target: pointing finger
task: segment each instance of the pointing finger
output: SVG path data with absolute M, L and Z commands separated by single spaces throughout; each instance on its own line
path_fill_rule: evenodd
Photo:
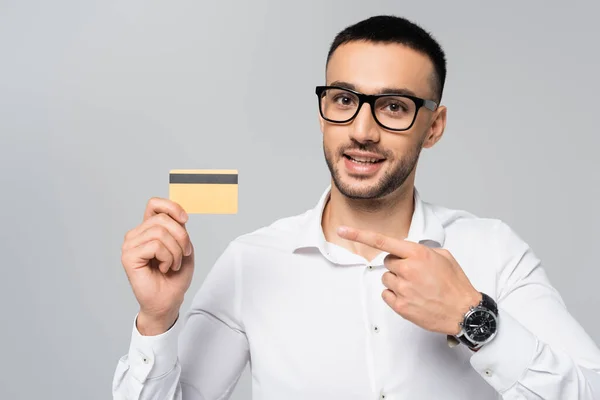
M 415 243 L 390 237 L 373 231 L 362 230 L 344 226 L 340 226 L 337 231 L 338 235 L 343 238 L 352 241 L 364 244 L 377 249 L 384 251 L 402 258 L 407 258 L 414 254 L 419 245 Z

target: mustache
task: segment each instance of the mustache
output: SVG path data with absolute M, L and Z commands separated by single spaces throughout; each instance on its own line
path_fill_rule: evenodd
M 338 150 L 339 155 L 342 156 L 346 151 L 354 150 L 374 153 L 383 157 L 387 159 L 392 158 L 392 153 L 371 144 L 352 143 L 354 144 L 343 145 L 339 147 Z

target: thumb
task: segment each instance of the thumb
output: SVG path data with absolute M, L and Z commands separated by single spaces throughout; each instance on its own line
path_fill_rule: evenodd
M 193 245 L 190 241 L 191 252 L 189 256 L 183 256 L 181 265 L 180 270 L 184 270 L 184 272 L 186 271 L 193 270 L 195 262 L 195 250 Z

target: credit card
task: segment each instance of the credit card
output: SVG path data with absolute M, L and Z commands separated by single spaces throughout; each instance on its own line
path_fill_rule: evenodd
M 176 169 L 169 171 L 169 199 L 177 203 L 189 214 L 236 214 L 238 210 L 238 170 L 210 170 Z

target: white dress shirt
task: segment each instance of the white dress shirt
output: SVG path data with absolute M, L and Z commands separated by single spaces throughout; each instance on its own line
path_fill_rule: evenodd
M 549 281 L 540 261 L 525 242 L 502 221 L 477 217 L 465 211 L 454 210 L 424 202 L 415 189 L 415 208 L 407 240 L 448 249 L 457 260 L 476 289 L 486 293 L 497 301 L 499 308 L 499 328 L 496 338 L 476 353 L 461 345 L 450 349 L 445 335 L 424 330 L 396 314 L 382 299 L 385 251 L 371 261 L 326 241 L 321 226 L 321 216 L 330 192 L 328 187 L 315 208 L 300 215 L 284 218 L 232 241 L 218 259 L 195 296 L 190 310 L 183 314 L 169 331 L 157 336 L 141 336 L 134 323 L 129 352 L 119 360 L 113 379 L 114 399 L 212 400 L 229 398 L 246 364 L 250 362 L 253 400 L 359 400 L 442 399 L 447 400 L 484 399 L 600 399 L 600 350 L 576 320 L 569 314 L 559 294 Z

